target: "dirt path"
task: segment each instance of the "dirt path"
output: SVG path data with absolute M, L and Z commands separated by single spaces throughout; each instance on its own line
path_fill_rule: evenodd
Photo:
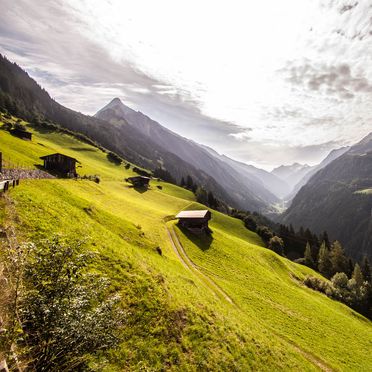
M 185 268 L 191 271 L 201 279 L 205 285 L 207 287 L 219 298 L 223 299 L 235 307 L 239 308 L 222 288 L 207 275 L 203 273 L 202 268 L 193 262 L 187 254 L 175 231 L 173 226 L 170 226 L 165 222 L 170 220 L 166 218 L 164 221 L 167 230 L 168 236 L 174 251 Z M 329 372 L 334 370 L 322 360 L 311 353 L 304 350 L 291 340 L 272 330 L 277 337 L 289 345 L 311 363 L 322 371 Z
M 182 264 L 188 269 L 198 276 L 203 282 L 217 297 L 225 300 L 229 303 L 237 307 L 237 306 L 224 290 L 212 279 L 201 271 L 201 268 L 193 262 L 187 254 L 178 237 L 173 227 L 166 224 L 167 232 L 173 249 L 179 258 Z

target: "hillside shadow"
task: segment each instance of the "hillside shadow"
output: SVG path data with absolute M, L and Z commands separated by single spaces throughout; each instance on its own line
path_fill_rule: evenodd
M 203 251 L 207 251 L 210 247 L 212 243 L 213 239 L 212 233 L 211 229 L 209 233 L 204 232 L 200 233 L 195 233 L 185 228 L 178 224 L 177 225 L 177 226 L 186 237 L 200 249 Z
M 133 186 L 134 185 L 128 187 L 131 188 L 137 192 L 141 194 L 146 193 L 144 192 L 148 191 L 148 188 L 147 187 Z
M 82 152 L 82 151 L 87 152 L 95 152 L 98 150 L 94 148 L 75 147 L 71 147 L 71 150 Z
M 37 124 L 30 123 L 29 126 L 35 131 L 41 134 L 51 134 L 49 133 L 57 132 L 57 129 L 53 127 L 44 126 L 40 125 L 35 125 Z

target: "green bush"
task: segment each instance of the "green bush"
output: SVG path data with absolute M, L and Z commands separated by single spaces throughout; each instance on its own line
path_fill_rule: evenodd
M 120 298 L 116 293 L 111 293 L 110 284 L 106 279 L 91 273 L 87 271 L 87 266 L 92 260 L 94 256 L 91 252 L 84 252 L 81 247 L 81 243 L 69 245 L 64 243 L 57 237 L 52 240 L 47 240 L 38 245 L 31 244 L 27 245 L 27 258 L 24 265 L 23 276 L 24 291 L 18 312 L 23 329 L 23 342 L 28 352 L 31 361 L 29 367 L 33 370 L 70 370 L 82 368 L 86 365 L 89 354 L 112 348 L 120 342 L 119 333 L 123 325 L 124 317 L 120 309 Z

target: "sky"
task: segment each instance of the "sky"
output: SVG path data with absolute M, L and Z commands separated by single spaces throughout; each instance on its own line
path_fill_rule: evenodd
M 61 104 L 91 116 L 114 98 L 119 97 L 127 105 L 146 114 L 168 128 L 231 157 L 269 170 L 276 166 L 297 162 L 311 164 L 319 163 L 330 150 L 355 143 L 372 131 L 372 4 L 370 0 L 357 1 L 333 0 L 263 0 L 259 1 L 215 0 L 151 0 L 0 0 L 0 52 L 22 67 Z

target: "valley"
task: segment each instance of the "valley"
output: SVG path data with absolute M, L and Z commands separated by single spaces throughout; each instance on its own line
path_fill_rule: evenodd
M 123 341 L 118 348 L 105 356 L 92 356 L 91 365 L 99 365 L 101 370 L 135 369 L 139 365 L 156 370 L 165 365 L 177 369 L 236 369 L 339 370 L 346 365 L 351 369 L 367 369 L 372 362 L 368 351 L 372 343 L 370 322 L 344 305 L 305 287 L 301 282 L 307 274 L 318 275 L 310 269 L 292 262 L 263 247 L 261 239 L 253 232 L 246 229 L 241 221 L 212 210 L 211 238 L 195 237 L 177 227 L 169 217 L 186 208 L 204 208 L 195 202 L 195 196 L 189 191 L 162 181 L 152 180 L 148 191 L 138 192 L 122 180 L 133 174 L 132 170 L 108 161 L 107 154 L 66 134 L 55 132 L 36 131 L 28 126 L 33 133 L 33 140 L 28 142 L 17 138 L 4 131 L 0 131 L 1 150 L 10 158 L 31 168 L 40 163 L 39 157 L 49 153 L 60 152 L 78 159 L 82 165 L 77 169 L 80 175 L 99 175 L 100 183 L 82 179 L 21 180 L 19 187 L 11 190 L 6 200 L 3 222 L 4 229 L 15 228 L 18 242 L 38 240 L 59 234 L 68 241 L 84 239 L 86 248 L 99 254 L 90 268 L 109 278 L 122 296 L 122 305 L 128 312 L 127 326 L 123 328 Z M 162 249 L 162 256 L 156 252 L 157 245 Z M 17 215 L 9 215 L 11 205 Z M 169 326 L 175 330 L 169 334 Z

